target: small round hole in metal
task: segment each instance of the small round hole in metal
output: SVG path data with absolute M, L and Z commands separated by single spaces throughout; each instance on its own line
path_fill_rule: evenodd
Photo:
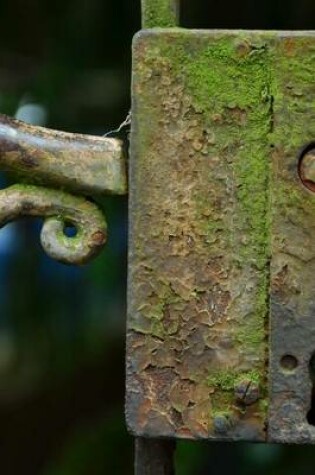
M 292 355 L 288 354 L 287 354 L 282 357 L 280 362 L 282 369 L 289 372 L 293 372 L 297 367 L 298 365 L 298 361 L 296 357 Z

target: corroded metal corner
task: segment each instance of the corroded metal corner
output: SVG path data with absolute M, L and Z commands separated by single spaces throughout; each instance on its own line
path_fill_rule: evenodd
M 284 424 L 283 434 L 288 434 L 288 425 L 299 417 L 306 421 L 305 407 L 299 407 L 292 422 L 283 402 L 290 399 L 289 390 L 293 381 L 305 382 L 309 392 L 305 400 L 311 397 L 307 362 L 310 355 L 303 352 L 305 363 L 296 367 L 299 380 L 280 363 L 288 351 L 284 341 L 287 330 L 283 321 L 290 322 L 292 298 L 288 294 L 303 267 L 303 260 L 290 256 L 290 242 L 303 248 L 303 232 L 291 239 L 291 232 L 297 232 L 298 222 L 303 229 L 314 205 L 314 196 L 308 196 L 309 209 L 292 227 L 289 222 L 294 213 L 283 211 L 294 196 L 300 201 L 305 190 L 297 178 L 295 158 L 300 147 L 314 135 L 314 110 L 308 101 L 314 101 L 314 86 L 310 83 L 311 60 L 314 56 L 314 35 L 307 33 L 298 33 L 163 30 L 140 32 L 134 41 L 133 62 L 131 155 L 130 160 L 130 223 L 127 348 L 127 395 L 126 414 L 129 428 L 135 435 L 232 440 L 277 440 L 276 410 L 280 409 L 289 422 Z M 308 276 L 307 293 L 310 297 L 314 285 Z M 297 405 L 302 390 L 296 391 L 292 405 Z M 303 315 L 301 297 L 296 297 L 296 304 Z M 308 125 L 303 131 L 302 122 L 306 120 Z M 271 321 L 272 339 L 268 336 Z

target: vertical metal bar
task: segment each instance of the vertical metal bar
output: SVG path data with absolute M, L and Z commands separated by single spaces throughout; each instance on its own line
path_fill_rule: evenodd
M 174 458 L 174 454 L 176 443 L 174 440 L 164 440 L 141 438 L 136 438 L 135 445 L 135 475 L 175 475 Z
M 161 28 L 175 27 L 179 25 L 179 18 L 180 0 L 141 0 L 142 4 L 142 22 L 143 28 L 163 27 Z

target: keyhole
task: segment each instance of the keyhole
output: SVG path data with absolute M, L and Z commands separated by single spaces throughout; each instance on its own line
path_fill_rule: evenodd
M 310 409 L 307 414 L 307 420 L 309 424 L 315 426 L 315 353 L 313 353 L 309 363 L 309 370 L 310 376 L 312 383 L 311 400 Z

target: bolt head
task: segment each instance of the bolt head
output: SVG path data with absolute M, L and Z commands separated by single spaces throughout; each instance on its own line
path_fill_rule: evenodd
M 247 405 L 249 405 L 253 404 L 259 399 L 260 395 L 259 385 L 257 383 L 247 379 L 243 380 L 235 386 L 235 392 L 234 392 L 237 402 Z
M 228 414 L 219 414 L 215 416 L 213 421 L 214 425 L 215 432 L 222 434 L 226 433 L 232 428 L 233 424 L 233 417 Z

